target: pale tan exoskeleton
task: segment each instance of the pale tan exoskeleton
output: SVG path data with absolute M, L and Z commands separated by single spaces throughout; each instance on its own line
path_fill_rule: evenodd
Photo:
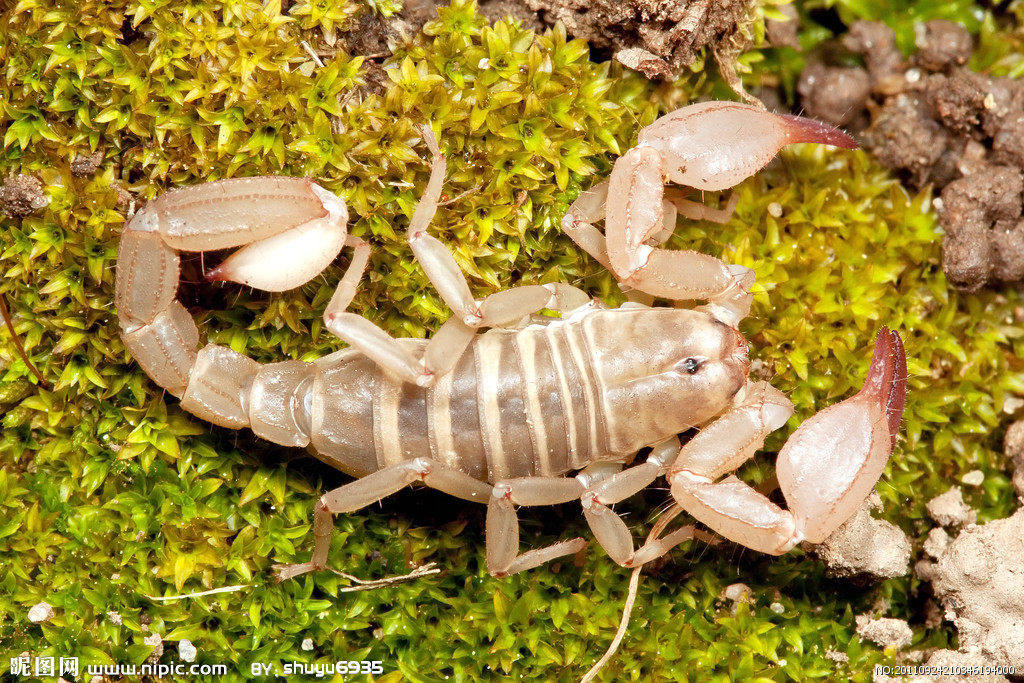
M 655 558 L 689 535 L 683 530 L 635 549 L 629 529 L 609 507 L 667 474 L 675 496 L 687 510 L 725 536 L 763 552 L 782 553 L 802 539 L 820 540 L 848 517 L 875 484 L 893 447 L 902 409 L 905 369 L 899 337 L 883 329 L 863 391 L 809 419 L 793 434 L 779 458 L 779 480 L 793 512 L 783 510 L 733 477 L 717 481 L 752 455 L 769 432 L 782 426 L 792 414 L 792 404 L 768 383 L 748 381 L 747 343 L 717 305 L 684 310 L 632 304 L 609 310 L 569 285 L 522 286 L 475 301 L 448 249 L 425 232 L 440 196 L 446 163 L 428 127 L 423 135 L 434 156 L 430 181 L 406 231 L 413 253 L 454 314 L 430 340 L 394 339 L 362 317 L 345 311 L 366 261 L 366 244 L 347 236 L 345 203 L 308 180 L 270 177 L 221 181 L 166 193 L 149 203 L 126 224 L 118 256 L 116 302 L 123 338 L 134 357 L 153 379 L 179 397 L 185 409 L 219 426 L 251 428 L 257 435 L 286 446 L 308 447 L 323 461 L 358 478 L 322 496 L 315 510 L 312 561 L 277 567 L 280 579 L 326 567 L 333 513 L 356 511 L 417 481 L 466 500 L 486 503 L 486 565 L 493 575 L 512 574 L 584 548 L 581 537 L 520 553 L 516 505 L 553 505 L 579 499 L 596 538 L 616 562 L 632 567 Z M 311 363 L 292 361 L 264 365 L 213 343 L 199 349 L 198 328 L 175 297 L 179 252 L 247 245 L 214 271 L 214 276 L 273 291 L 298 286 L 325 267 L 347 243 L 357 252 L 324 314 L 326 326 L 350 347 Z M 682 447 L 677 435 L 702 424 L 702 431 Z M 561 318 L 532 315 L 544 307 L 561 311 Z M 624 468 L 645 447 L 653 449 L 644 461 Z
M 575 242 L 613 272 L 623 286 L 654 296 L 677 300 L 708 300 L 719 318 L 734 325 L 749 312 L 753 271 L 698 252 L 657 248 L 673 234 L 678 213 L 690 218 L 726 222 L 735 206 L 735 194 L 724 209 L 714 210 L 688 199 L 678 185 L 708 192 L 729 189 L 766 166 L 787 143 L 810 142 L 853 148 L 858 144 L 843 131 L 812 119 L 771 113 L 753 105 L 734 102 L 712 101 L 690 105 L 664 115 L 640 131 L 637 145 L 616 160 L 610 178 L 582 193 L 563 217 L 562 228 Z M 604 220 L 604 235 L 591 224 Z

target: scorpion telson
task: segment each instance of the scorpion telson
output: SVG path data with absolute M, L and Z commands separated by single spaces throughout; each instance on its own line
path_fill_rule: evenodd
M 674 206 L 701 213 L 662 189 L 663 177 L 697 187 L 728 187 L 766 162 L 787 141 L 845 142 L 833 130 L 798 119 L 774 116 L 729 103 L 707 103 L 666 116 L 642 132 L 640 151 L 616 163 L 611 184 L 582 195 L 563 224 L 602 262 L 611 262 L 625 285 L 654 295 L 709 301 L 695 310 L 628 303 L 612 310 L 567 284 L 527 285 L 475 300 L 447 247 L 426 232 L 441 193 L 446 161 L 429 128 L 422 135 L 433 156 L 430 178 L 405 234 L 415 256 L 453 314 L 429 340 L 395 338 L 347 309 L 368 258 L 368 244 L 347 234 L 344 201 L 307 179 L 270 177 L 224 180 L 169 192 L 148 203 L 125 227 L 117 260 L 116 303 L 123 341 L 147 374 L 181 400 L 182 408 L 219 426 L 251 429 L 259 436 L 285 446 L 307 447 L 324 462 L 358 478 L 323 495 L 314 511 L 314 547 L 311 561 L 276 566 L 282 580 L 326 567 L 334 514 L 358 510 L 415 482 L 486 505 L 486 564 L 492 575 L 513 574 L 583 549 L 581 537 L 521 552 L 516 508 L 579 501 L 593 534 L 612 559 L 626 567 L 646 563 L 690 536 L 678 532 L 636 547 L 626 524 L 609 508 L 666 475 L 674 498 L 697 519 L 729 539 L 765 552 L 783 553 L 803 538 L 818 542 L 850 516 L 877 481 L 893 447 L 902 409 L 907 369 L 899 336 L 882 328 L 863 391 L 805 421 L 792 435 L 777 459 L 780 485 L 792 509 L 783 510 L 732 475 L 794 411 L 789 400 L 766 382 L 750 382 L 746 342 L 735 328 L 749 309 L 753 271 L 698 254 L 656 249 L 674 224 Z M 346 245 L 353 247 L 352 261 L 324 312 L 325 327 L 350 347 L 313 362 L 287 361 L 263 365 L 215 343 L 200 347 L 198 327 L 176 297 L 180 252 L 242 247 L 210 275 L 271 291 L 294 288 L 320 273 Z M 605 196 L 626 198 L 607 205 L 606 237 L 581 219 L 605 217 Z M 676 157 L 685 149 L 703 150 L 680 170 Z M 701 430 L 683 446 L 677 437 L 696 425 Z M 545 307 L 563 313 L 560 319 L 532 315 Z M 634 463 L 637 452 L 649 448 L 647 459 Z M 752 126 L 767 137 L 749 140 Z M 672 143 L 659 151 L 667 130 Z

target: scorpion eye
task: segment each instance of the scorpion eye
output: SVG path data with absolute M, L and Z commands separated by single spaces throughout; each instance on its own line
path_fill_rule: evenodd
M 689 374 L 696 374 L 704 363 L 705 359 L 697 357 L 687 357 L 676 366 L 682 371 Z

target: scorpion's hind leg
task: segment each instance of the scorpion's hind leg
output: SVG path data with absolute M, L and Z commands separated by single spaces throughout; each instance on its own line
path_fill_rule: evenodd
M 875 485 L 892 451 L 902 412 L 906 378 L 905 358 L 899 336 L 883 328 L 878 338 L 867 382 L 858 394 L 824 410 L 804 422 L 786 443 L 777 460 L 779 482 L 791 510 L 784 510 L 732 475 L 721 481 L 714 481 L 743 462 L 763 443 L 764 436 L 787 420 L 792 411 L 787 400 L 765 384 L 765 396 L 732 411 L 710 425 L 689 442 L 669 475 L 673 497 L 693 516 L 723 536 L 754 549 L 771 554 L 782 554 L 803 540 L 819 542 L 847 519 Z M 760 405 L 760 423 L 748 409 Z
M 519 525 L 515 505 L 542 506 L 561 504 L 578 499 L 585 491 L 584 485 L 575 478 L 557 477 L 524 477 L 497 481 L 492 489 L 487 511 L 486 526 L 486 562 L 488 570 L 493 576 L 505 576 L 530 569 L 562 556 L 577 553 L 586 546 L 586 541 L 579 537 L 520 553 Z
M 597 541 L 614 561 L 625 567 L 636 567 L 647 563 L 661 556 L 680 543 L 693 537 L 693 527 L 685 527 L 665 536 L 649 538 L 639 549 L 635 548 L 631 532 L 619 516 L 608 506 L 622 501 L 645 489 L 664 473 L 677 457 L 680 451 L 679 437 L 673 437 L 655 446 L 646 461 L 604 477 L 598 477 L 591 481 L 581 498 L 585 517 Z
M 310 562 L 274 565 L 275 576 L 279 581 L 326 568 L 333 526 L 333 514 L 354 512 L 397 492 L 406 486 L 418 482 L 456 497 L 475 502 L 485 502 L 492 491 L 489 485 L 463 473 L 426 458 L 416 458 L 378 471 L 325 493 L 315 504 L 314 517 L 314 549 Z

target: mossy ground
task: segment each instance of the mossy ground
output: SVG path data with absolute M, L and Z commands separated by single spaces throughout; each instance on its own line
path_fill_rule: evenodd
M 310 517 L 315 496 L 347 479 L 304 455 L 206 424 L 185 413 L 133 365 L 118 337 L 112 303 L 114 258 L 124 213 L 116 204 L 115 181 L 147 197 L 164 189 L 229 176 L 275 173 L 313 176 L 349 201 L 353 232 L 373 241 L 374 261 L 353 308 L 398 335 L 423 336 L 449 315 L 399 237 L 429 173 L 414 126 L 429 120 L 450 158 L 445 192 L 456 200 L 441 208 L 430 229 L 451 246 L 480 295 L 518 283 L 570 281 L 613 303 L 622 298 L 609 277 L 558 231 L 558 220 L 579 190 L 592 184 L 658 112 L 717 86 L 701 78 L 657 91 L 635 76 L 589 61 L 587 48 L 556 30 L 539 36 L 502 22 L 490 29 L 469 4 L 451 7 L 389 61 L 388 93 L 354 104 L 343 96 L 360 83 L 360 59 L 339 57 L 318 68 L 299 45 L 304 32 L 332 28 L 358 11 L 391 12 L 393 6 L 298 2 L 284 15 L 277 4 L 246 0 L 50 3 L 23 0 L 1 4 L 0 173 L 35 172 L 52 200 L 43 213 L 18 221 L 5 219 L 0 234 L 1 290 L 12 309 L 16 329 L 50 386 L 40 388 L 5 337 L 0 380 L 3 432 L 0 442 L 0 654 L 78 655 L 84 663 L 143 662 L 153 649 L 142 640 L 151 631 L 165 640 L 164 663 L 177 659 L 176 641 L 187 637 L 198 647 L 198 662 L 228 664 L 233 675 L 246 676 L 252 662 L 383 660 L 387 680 L 486 679 L 500 675 L 567 680 L 580 676 L 604 649 L 617 623 L 628 574 L 591 546 L 581 564 L 565 561 L 506 579 L 490 579 L 483 566 L 483 510 L 426 490 L 407 491 L 363 512 L 337 518 L 331 566 L 362 577 L 382 577 L 432 560 L 444 573 L 375 591 L 342 593 L 349 581 L 328 572 L 275 586 L 268 565 L 305 558 L 312 548 Z M 1004 399 L 1024 389 L 1019 296 L 1008 294 L 957 295 L 946 286 L 939 264 L 939 234 L 926 196 L 912 198 L 862 153 L 808 148 L 788 149 L 777 164 L 741 186 L 739 208 L 729 225 L 682 224 L 674 241 L 755 268 L 759 285 L 752 316 L 743 326 L 757 359 L 798 406 L 795 418 L 742 473 L 752 483 L 769 478 L 773 454 L 800 419 L 852 392 L 864 374 L 874 332 L 882 323 L 896 328 L 906 340 L 911 375 L 904 436 L 880 484 L 885 516 L 919 539 L 928 529 L 922 505 L 973 468 L 985 472 L 985 485 L 968 493 L 984 520 L 1006 515 L 1016 504 L 998 443 Z M 869 588 L 827 578 L 820 563 L 799 551 L 775 559 L 728 545 L 715 549 L 695 545 L 682 548 L 643 582 L 626 642 L 605 673 L 608 679 L 867 677 L 871 665 L 888 657 L 854 636 L 853 615 L 886 600 L 890 615 L 912 619 L 917 647 L 953 643 L 951 629 L 924 630 L 917 582 L 907 577 Z M 339 346 L 318 320 L 341 268 L 295 291 L 279 296 L 186 282 L 181 294 L 210 338 L 264 361 L 318 357 Z M 525 511 L 522 538 L 530 546 L 587 532 L 576 506 Z M 669 496 L 653 489 L 619 507 L 639 537 Z M 748 57 L 748 82 L 776 79 L 793 57 L 768 51 Z M 753 588 L 753 602 L 733 612 L 716 599 L 725 585 L 739 581 Z M 91 148 L 104 151 L 102 167 L 88 178 L 71 176 L 70 160 Z M 249 588 L 208 597 L 162 602 L 147 598 L 241 584 Z M 41 600 L 55 607 L 52 621 L 30 625 L 26 611 Z M 889 4 L 847 2 L 843 13 L 881 12 Z M 839 666 L 825 657 L 827 649 L 847 654 L 850 663 Z M 1012 70 L 1007 49 L 989 60 Z M 959 2 L 953 10 L 973 18 L 975 8 Z

